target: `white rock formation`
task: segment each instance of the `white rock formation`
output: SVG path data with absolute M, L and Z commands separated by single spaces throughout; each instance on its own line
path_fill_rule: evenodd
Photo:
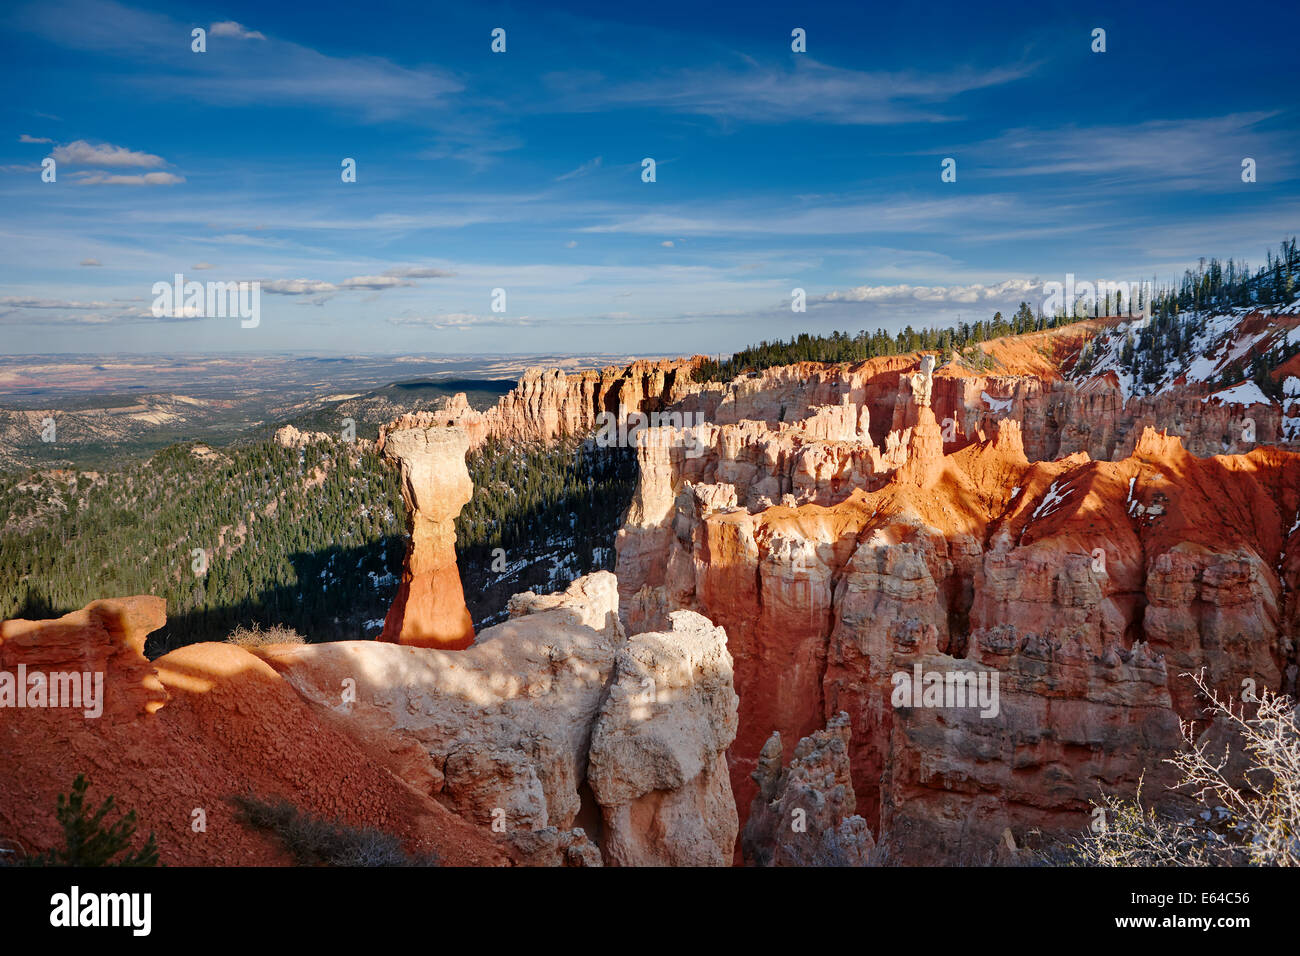
M 619 865 L 727 866 L 731 864 L 739 824 L 724 753 L 736 736 L 738 700 L 733 688 L 732 659 L 727 649 L 725 632 L 694 612 L 680 611 L 670 614 L 671 631 L 637 634 L 618 652 L 613 683 L 598 716 L 591 743 L 589 779 L 604 820 L 602 848 L 607 862 Z
M 738 699 L 732 687 L 732 664 L 723 630 L 690 611 L 672 615 L 672 631 L 624 637 L 619 621 L 617 581 L 608 571 L 579 578 L 563 595 L 518 594 L 510 601 L 511 620 L 482 631 L 471 648 L 455 651 L 364 641 L 308 645 L 276 645 L 255 649 L 296 691 L 408 782 L 513 845 L 520 860 L 537 865 L 645 864 L 730 865 L 739 826 L 724 753 L 736 734 Z

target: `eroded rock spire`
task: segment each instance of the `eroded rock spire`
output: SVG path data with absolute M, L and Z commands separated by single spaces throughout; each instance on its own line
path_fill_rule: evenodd
M 399 587 L 378 640 L 408 645 L 446 649 L 464 649 L 472 644 L 476 635 L 465 601 L 456 561 L 454 519 L 473 496 L 473 485 L 464 460 L 470 440 L 461 428 L 415 424 L 400 420 L 382 428 L 378 445 L 386 458 L 400 469 L 402 494 L 411 534 Z

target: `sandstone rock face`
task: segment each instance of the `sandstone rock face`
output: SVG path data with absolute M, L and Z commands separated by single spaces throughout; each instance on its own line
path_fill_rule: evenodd
M 657 410 L 679 379 L 688 379 L 690 370 L 698 364 L 698 359 L 665 361 L 636 361 L 621 370 L 613 367 L 568 376 L 558 370 L 528 369 L 514 390 L 501 398 L 495 408 L 486 413 L 488 435 L 507 440 L 549 440 L 567 435 L 583 434 L 597 428 L 597 416 L 604 412 L 625 415 L 632 412 Z
M 609 572 L 597 572 L 577 579 L 564 592 L 547 595 L 538 595 L 530 591 L 512 595 L 507 606 L 511 619 L 547 611 L 558 611 L 560 619 L 566 619 L 573 625 L 587 627 L 599 632 L 611 643 L 619 644 L 626 638 L 618 614 L 618 593 L 616 577 Z
M 569 436 L 587 434 L 597 429 L 603 412 L 623 418 L 634 412 L 655 412 L 690 388 L 690 374 L 704 358 L 699 356 L 689 359 L 632 362 L 622 369 L 613 366 L 569 375 L 558 369 L 528 368 L 513 390 L 500 398 L 496 406 L 481 413 L 471 408 L 463 392 L 453 396 L 444 410 L 416 412 L 398 417 L 388 428 L 444 427 L 453 426 L 466 433 L 472 450 L 491 440 L 507 442 L 547 442 Z
M 262 648 L 192 645 L 149 664 L 141 653 L 145 633 L 163 623 L 157 598 L 101 602 L 59 620 L 0 624 L 0 672 L 26 667 L 105 673 L 104 716 L 67 709 L 0 709 L 0 833 L 29 833 L 35 851 L 59 840 L 50 808 L 78 769 L 159 833 L 165 863 L 284 863 L 283 848 L 236 823 L 226 798 L 250 786 L 320 814 L 396 832 L 413 851 L 436 849 L 448 863 L 518 865 L 727 864 L 743 819 L 745 858 L 760 865 L 860 865 L 880 855 L 905 864 L 1009 860 L 1027 830 L 1076 831 L 1090 822 L 1090 801 L 1105 791 L 1166 801 L 1179 719 L 1199 719 L 1201 705 L 1180 673 L 1202 667 L 1220 695 L 1237 697 L 1244 681 L 1295 694 L 1300 590 L 1300 454 L 1262 443 L 1296 436 L 1273 406 L 1208 397 L 1201 385 L 1133 398 L 1113 372 L 1069 382 L 1063 373 L 1091 327 L 1081 325 L 982 345 L 986 360 L 922 368 L 918 356 L 894 356 L 842 368 L 799 364 L 721 383 L 692 383 L 693 359 L 571 375 L 536 371 L 485 414 L 459 402 L 386 425 L 380 445 L 400 469 L 413 532 L 403 589 L 385 627 L 386 641 Z M 619 581 L 604 572 L 577 581 L 563 595 L 516 595 L 509 620 L 473 639 L 456 572 L 451 522 L 470 494 L 463 454 L 489 439 L 544 441 L 593 430 L 600 413 L 664 409 L 704 414 L 705 424 L 639 439 L 640 484 L 618 541 Z M 197 807 L 222 839 L 202 841 L 188 825 Z M 806 831 L 788 826 L 801 809 Z
M 327 443 L 337 441 L 339 437 L 337 434 L 321 432 L 301 431 L 292 425 L 286 425 L 276 430 L 272 439 L 278 444 L 287 448 L 303 448 L 309 444 L 323 442 Z M 358 450 L 365 450 L 372 446 L 373 442 L 363 438 L 354 438 L 353 443 Z M 459 398 L 464 399 L 463 394 L 459 394 Z
M 599 848 L 588 837 L 582 828 L 563 831 L 553 827 L 546 827 L 539 830 L 514 830 L 509 836 L 511 846 L 517 857 L 517 865 L 533 867 L 599 867 L 604 865 Z
M 1031 460 L 1050 460 L 1083 451 L 1096 461 L 1128 458 L 1146 428 L 1169 431 L 1194 455 L 1245 454 L 1258 444 L 1274 444 L 1300 451 L 1300 429 L 1285 424 L 1300 413 L 1300 401 L 1241 404 L 1211 393 L 1211 386 L 1180 377 L 1156 395 L 1132 395 L 1112 370 L 1086 375 L 1074 371 L 1082 349 L 1092 336 L 1116 326 L 1118 319 L 1102 319 L 981 343 L 982 363 L 960 360 L 955 356 L 930 356 L 936 363 L 928 384 L 929 407 L 944 430 L 944 450 L 949 453 L 996 433 L 998 421 L 1011 418 L 1022 426 L 1025 452 Z M 784 423 L 800 425 L 813 437 L 846 439 L 841 421 L 856 413 L 871 442 L 887 451 L 890 433 L 901 435 L 916 422 L 918 409 L 912 381 L 924 356 L 900 354 L 837 367 L 808 362 L 768 369 L 724 383 L 696 383 L 680 374 L 667 394 L 665 407 L 702 413 L 709 422 L 724 425 L 756 420 L 774 428 Z M 1226 338 L 1215 361 L 1256 354 L 1298 326 L 1295 309 L 1279 314 L 1256 313 L 1237 317 L 1237 330 Z M 1289 365 L 1278 370 L 1277 376 L 1295 373 Z M 825 431 L 828 416 L 840 427 Z
M 231 797 L 252 790 L 264 799 L 280 797 L 317 816 L 395 833 L 413 855 L 434 852 L 448 865 L 596 866 L 606 864 L 729 865 L 738 828 L 725 754 L 736 731 L 736 703 L 725 633 L 695 614 L 675 614 L 670 631 L 625 637 L 618 622 L 617 583 L 607 571 L 576 581 L 563 596 L 519 595 L 509 621 L 485 631 L 471 648 L 456 651 L 359 641 L 317 645 L 269 645 L 251 650 L 227 644 L 191 644 L 149 663 L 139 652 L 148 631 L 164 623 L 161 600 L 147 597 L 102 602 L 53 622 L 4 621 L 0 651 L 7 669 L 93 666 L 106 670 L 104 714 L 96 718 L 68 708 L 0 709 L 0 834 L 23 833 L 29 853 L 47 848 L 59 840 L 51 808 L 78 771 L 88 771 L 96 795 L 114 793 L 122 807 L 137 810 L 145 830 L 157 830 L 164 863 L 269 864 L 292 862 L 276 839 L 235 820 Z M 196 807 L 215 837 L 206 840 L 189 829 Z
M 596 721 L 590 748 L 590 784 L 601 809 L 604 826 L 602 848 L 612 863 L 628 866 L 730 866 L 738 829 L 736 805 L 731 790 L 725 753 L 735 736 L 738 700 L 733 689 L 731 657 L 727 650 L 725 633 L 697 614 L 681 611 L 673 613 L 669 632 L 636 634 L 617 654 L 614 678 Z
M 401 581 L 378 640 L 412 646 L 459 650 L 474 642 L 473 624 L 465 602 L 456 561 L 454 519 L 473 496 L 473 486 L 464 460 L 470 442 L 464 430 L 452 427 L 406 426 L 395 422 L 381 430 L 379 445 L 385 457 L 400 469 L 402 494 L 411 530 Z
M 167 699 L 167 693 L 143 654 L 146 637 L 165 623 L 165 601 L 155 596 L 139 596 L 113 600 L 101 600 L 55 620 L 10 620 L 0 623 L 0 671 L 15 676 L 15 691 L 30 697 L 37 675 L 50 695 L 64 683 L 53 675 L 75 675 L 82 702 L 70 709 L 78 717 L 97 709 L 100 713 L 89 719 L 121 720 L 155 712 Z M 0 705 L 0 720 L 23 717 L 16 698 Z M 20 665 L 28 679 L 25 686 L 16 686 Z M 93 705 L 88 698 L 99 697 Z
M 507 831 L 574 828 L 581 811 L 592 727 L 614 665 L 618 634 L 584 625 L 584 619 L 604 625 L 618 611 L 613 576 L 603 571 L 596 582 L 576 582 L 569 603 L 521 615 L 482 632 L 473 646 L 455 653 L 361 641 L 275 647 L 257 652 L 304 698 L 333 717 L 355 738 L 402 755 L 402 776 L 459 814 L 489 830 L 497 822 Z M 356 697 L 344 699 L 343 688 L 353 688 Z
M 471 648 L 452 653 L 355 641 L 256 650 L 301 695 L 367 747 L 379 748 L 400 764 L 399 776 L 484 829 L 506 833 L 531 865 L 592 865 L 598 857 L 613 865 L 730 865 L 738 823 L 725 754 L 736 732 L 736 700 L 725 633 L 694 613 L 676 614 L 668 632 L 624 636 L 619 624 L 615 575 L 597 571 L 555 596 L 518 595 L 511 603 L 511 620 L 482 632 Z M 595 858 L 587 832 L 599 835 Z M 346 687 L 355 688 L 355 699 L 341 695 Z
M 139 820 L 138 841 L 153 830 L 165 865 L 282 865 L 294 862 L 277 839 L 239 823 L 231 797 L 251 791 L 263 798 L 283 798 L 307 812 L 355 826 L 372 826 L 396 835 L 411 854 L 436 853 L 446 865 L 509 865 L 519 853 L 398 779 L 401 754 L 367 750 L 319 716 L 270 667 L 243 648 L 224 644 L 191 644 L 149 663 L 141 651 L 146 634 L 164 623 L 162 599 L 143 596 L 95 602 L 81 611 L 50 621 L 7 621 L 0 625 L 0 671 L 91 668 L 103 670 L 106 706 L 100 716 L 91 718 L 75 707 L 0 708 L 0 838 L 16 837 L 29 855 L 63 845 L 63 835 L 54 815 L 57 795 L 68 792 L 76 774 L 85 773 L 96 804 L 111 794 L 122 811 L 135 810 Z M 192 829 L 200 813 L 207 830 Z
M 762 749 L 754 775 L 758 790 L 745 827 L 742 845 L 746 864 L 757 866 L 871 866 L 875 842 L 866 820 L 856 814 L 849 755 L 850 717 L 842 711 L 827 722 L 826 728 L 798 741 L 788 768 L 782 768 L 782 745 L 779 732 L 772 735 Z
M 1199 718 L 1199 704 L 1181 673 L 1204 665 L 1216 689 L 1233 696 L 1244 678 L 1293 694 L 1295 686 L 1300 455 L 1269 446 L 1203 460 L 1178 437 L 1143 427 L 1146 420 L 1177 417 L 1195 450 L 1222 451 L 1221 435 L 1250 411 L 1263 441 L 1270 419 L 1258 409 L 1168 396 L 1125 401 L 1117 380 L 1064 381 L 1050 356 L 1051 337 L 1043 333 L 1024 374 L 974 374 L 949 362 L 918 383 L 916 358 L 897 357 L 852 367 L 790 366 L 721 385 L 679 387 L 676 407 L 703 409 L 713 420 L 694 429 L 704 454 L 690 459 L 671 438 L 639 446 L 640 483 L 617 543 L 622 616 L 628 630 L 661 627 L 676 609 L 695 610 L 726 630 L 735 664 L 740 724 L 728 760 L 743 820 L 759 790 L 752 775 L 774 764 L 766 746 L 774 729 L 784 749 L 844 710 L 853 726 L 847 746 L 857 807 L 891 859 L 909 862 L 986 862 L 1029 829 L 1078 830 L 1098 792 L 1132 793 L 1144 772 L 1149 795 L 1173 781 L 1163 758 L 1181 744 L 1177 720 Z M 998 677 L 997 707 L 895 705 L 895 678 L 918 669 L 964 686 Z M 851 442 L 846 431 L 855 414 L 868 428 Z
M 618 589 L 612 574 L 599 572 L 576 581 L 563 596 L 516 595 L 509 621 L 484 630 L 472 647 L 454 653 L 361 641 L 259 648 L 256 652 L 317 710 L 366 749 L 395 765 L 401 778 L 489 833 L 500 833 L 528 865 L 653 865 L 729 865 L 738 828 L 725 754 L 735 732 L 736 703 L 725 633 L 697 615 L 681 612 L 668 632 L 624 636 L 618 622 Z

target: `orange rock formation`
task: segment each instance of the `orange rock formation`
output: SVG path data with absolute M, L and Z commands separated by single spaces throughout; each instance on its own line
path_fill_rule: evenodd
M 138 842 L 153 830 L 165 865 L 285 865 L 294 861 L 274 837 L 239 823 L 231 797 L 251 790 L 262 798 L 284 798 L 307 812 L 357 826 L 373 826 L 398 836 L 411 854 L 436 853 L 445 865 L 506 865 L 516 857 L 513 850 L 400 778 L 401 756 L 381 748 L 365 749 L 312 708 L 268 665 L 241 647 L 223 644 L 193 644 L 150 662 L 140 652 L 147 634 L 164 624 L 162 599 L 144 596 L 97 602 L 56 620 L 4 622 L 0 627 L 0 671 L 54 672 L 86 669 L 102 674 L 106 706 L 97 718 L 72 707 L 0 708 L 0 836 L 4 846 L 33 854 L 62 844 L 63 835 L 54 813 L 57 795 L 66 793 L 78 772 L 87 775 L 93 802 L 113 795 L 122 811 L 135 810 L 139 819 Z
M 1177 721 L 1201 717 L 1193 686 L 1179 674 L 1206 666 L 1211 686 L 1232 697 L 1246 678 L 1284 692 L 1295 693 L 1300 547 L 1300 454 L 1262 445 L 1248 454 L 1199 458 L 1176 437 L 1125 421 L 1102 444 L 1107 458 L 1131 441 L 1131 454 L 1096 461 L 1083 449 L 1046 462 L 1042 451 L 1107 424 L 1086 414 L 1086 395 L 1031 376 L 994 391 L 990 379 L 933 374 L 929 408 L 917 403 L 916 358 L 876 360 L 857 371 L 780 369 L 722 388 L 714 413 L 735 423 L 702 426 L 704 454 L 691 460 L 665 440 L 641 443 L 641 481 L 619 541 L 617 570 L 626 628 L 657 627 L 675 608 L 693 609 L 727 630 L 740 702 L 738 733 L 730 752 L 732 786 L 744 818 L 757 791 L 752 775 L 774 730 L 786 750 L 844 710 L 851 722 L 850 758 L 857 809 L 895 858 L 917 863 L 982 858 L 1006 831 L 1081 829 L 1099 792 L 1132 794 L 1144 772 L 1147 794 L 1164 794 L 1171 769 L 1161 761 L 1182 743 Z M 892 679 L 918 665 L 926 672 L 1000 675 L 999 712 L 891 705 Z M 845 401 L 897 426 L 878 444 L 805 427 Z M 964 400 L 972 384 L 1009 402 L 1000 420 Z M 1057 438 L 1043 437 L 1049 415 Z M 1204 436 L 1214 423 L 1189 429 Z
M 463 428 L 408 424 L 400 420 L 382 429 L 379 441 L 383 454 L 400 469 L 401 489 L 411 534 L 401 580 L 379 640 L 393 643 L 456 650 L 470 646 L 474 640 L 473 624 L 465 602 L 456 560 L 454 520 L 462 508 L 472 499 L 473 487 L 464 459 L 470 442 Z
M 1221 695 L 1236 696 L 1244 681 L 1295 694 L 1300 603 L 1300 454 L 1264 444 L 1244 454 L 1204 455 L 1238 448 L 1243 407 L 1205 401 L 1196 390 L 1128 400 L 1114 374 L 1074 384 L 1059 373 L 1092 326 L 1085 324 L 981 346 L 998 372 L 950 361 L 931 372 L 910 355 L 845 366 L 794 365 L 723 383 L 691 383 L 689 360 L 570 375 L 532 370 L 493 410 L 478 414 L 460 400 L 444 412 L 405 416 L 382 429 L 379 446 L 399 468 L 413 535 L 401 588 L 385 625 L 384 640 L 422 649 L 360 642 L 258 649 L 196 644 L 149 664 L 140 653 L 145 635 L 163 622 L 156 597 L 97 602 L 60 620 L 0 625 L 0 669 L 103 670 L 108 678 L 103 718 L 68 709 L 0 709 L 0 834 L 26 834 L 34 851 L 58 841 L 51 807 L 79 769 L 159 833 L 165 863 L 278 863 L 287 857 L 271 839 L 238 825 L 223 797 L 249 786 L 325 815 L 393 830 L 413 849 L 436 848 L 450 863 L 605 862 L 720 862 L 746 816 L 746 854 L 761 863 L 867 862 L 875 839 L 890 859 L 910 863 L 973 861 L 1030 830 L 1080 830 L 1100 793 L 1132 794 L 1143 774 L 1151 801 L 1172 800 L 1167 755 L 1180 744 L 1179 721 L 1201 718 L 1200 702 L 1180 673 L 1202 668 Z M 472 492 L 463 455 L 489 438 L 544 441 L 593 429 L 600 412 L 665 408 L 705 414 L 690 443 L 639 439 L 640 484 L 618 541 L 618 581 L 600 572 L 558 596 L 518 595 L 511 617 L 464 653 L 431 652 L 475 642 L 455 564 L 453 520 Z M 1000 699 L 990 710 L 894 703 L 897 676 L 919 672 L 998 676 Z M 793 842 L 782 821 L 807 805 L 816 843 Z M 1261 441 L 1281 435 L 1276 408 L 1250 409 Z M 509 839 L 494 838 L 486 820 L 500 806 L 512 827 Z M 194 808 L 207 810 L 209 839 L 190 828 Z M 358 693 L 345 703 L 337 695 L 349 677 Z
M 544 442 L 595 431 L 602 413 L 623 414 L 654 411 L 693 388 L 689 374 L 704 359 L 697 358 L 654 361 L 638 360 L 621 369 L 615 366 L 569 374 L 555 368 L 529 367 L 513 389 L 499 399 L 497 405 L 481 413 L 470 407 L 464 393 L 455 394 L 443 410 L 407 413 L 388 425 L 388 429 L 435 426 L 457 426 L 467 434 L 471 450 L 490 440 Z

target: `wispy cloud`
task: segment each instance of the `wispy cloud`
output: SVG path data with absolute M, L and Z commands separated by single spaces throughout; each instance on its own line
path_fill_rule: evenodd
M 542 111 L 587 112 L 621 107 L 658 109 L 760 123 L 800 121 L 842 124 L 871 124 L 944 121 L 954 118 L 954 112 L 941 108 L 963 93 L 1022 80 L 1034 73 L 1035 63 L 988 68 L 960 67 L 944 73 L 915 71 L 892 72 L 856 70 L 829 65 L 801 56 L 792 67 L 762 66 L 747 58 L 740 66 L 683 70 L 647 80 L 619 83 L 591 71 L 555 72 L 543 78 L 550 97 Z
M 865 285 L 808 297 L 810 302 L 848 302 L 886 304 L 909 302 L 939 302 L 969 304 L 984 302 L 1005 302 L 1018 296 L 1025 296 L 1041 292 L 1042 284 L 1038 279 L 1012 279 L 989 285 L 977 283 L 946 286 L 915 286 L 906 284 L 886 285 Z
M 438 268 L 426 266 L 400 266 L 384 270 L 384 276 L 403 278 L 435 278 L 454 277 L 457 273 Z
M 221 104 L 309 104 L 344 112 L 373 121 L 405 116 L 428 123 L 429 111 L 465 85 L 446 70 L 408 68 L 378 56 L 333 56 L 300 44 L 250 31 L 229 20 L 213 24 L 210 33 L 219 38 L 259 39 L 258 44 L 238 44 L 222 50 L 222 56 L 192 54 L 188 41 L 190 24 L 159 14 L 132 8 L 111 0 L 72 0 L 55 8 L 43 3 L 28 4 L 13 20 L 17 25 L 59 46 L 119 57 L 134 64 L 146 61 L 155 67 L 147 73 L 127 76 L 122 80 L 155 97 L 175 97 Z
M 73 174 L 74 180 L 80 185 L 118 185 L 141 186 L 173 185 L 185 182 L 184 177 L 166 172 L 153 172 L 142 174 L 113 174 L 102 171 L 80 171 Z
M 1284 180 L 1295 174 L 1296 166 L 1290 135 L 1268 130 L 1268 121 L 1280 115 L 1275 111 L 1256 111 L 1186 119 L 1152 120 L 1130 125 L 1066 126 L 1051 128 L 1014 128 L 983 142 L 952 148 L 955 154 L 967 153 L 985 177 L 1060 176 L 1164 188 L 1207 190 L 1240 187 L 1241 160 L 1245 157 L 1253 157 L 1266 169 L 1270 181 Z
M 395 288 L 417 286 L 411 279 L 414 275 L 402 275 L 390 274 L 401 270 L 390 270 L 382 275 L 361 275 L 347 278 L 337 283 L 322 280 L 302 278 L 260 280 L 262 290 L 272 294 L 287 295 L 315 295 L 353 290 L 382 291 Z M 420 277 L 428 277 L 428 274 L 451 275 L 440 270 L 412 268 L 411 273 L 418 273 Z
M 97 301 L 83 302 L 70 300 L 9 296 L 2 296 L 0 300 L 0 306 L 27 309 L 87 309 L 128 308 L 128 306 L 116 305 L 110 302 Z
M 941 199 L 900 196 L 877 200 L 826 197 L 814 203 L 769 203 L 758 206 L 752 202 L 730 201 L 708 205 L 658 206 L 655 212 L 612 213 L 602 222 L 584 227 L 583 232 L 690 236 L 709 235 L 792 235 L 815 236 L 885 232 L 916 232 L 942 228 L 950 230 L 958 223 L 970 223 L 985 219 L 1025 222 L 1035 215 L 1033 206 L 1014 194 L 955 195 Z M 1038 210 L 1039 219 L 1046 215 L 1057 222 L 1062 209 Z
M 430 316 L 405 316 L 389 317 L 388 323 L 395 326 L 404 326 L 425 327 L 436 330 L 448 331 L 455 330 L 462 331 L 482 327 L 501 326 L 526 327 L 535 325 L 537 321 L 528 316 L 484 315 L 473 313 L 444 313 Z
M 414 282 L 394 276 L 382 275 L 367 275 L 349 278 L 343 281 L 340 287 L 346 289 L 356 289 L 381 290 L 390 288 L 415 286 Z
M 278 279 L 260 280 L 261 291 L 273 294 L 288 295 L 302 295 L 336 291 L 338 287 L 334 284 L 325 281 L 302 278 L 296 279 Z
M 526 143 L 523 139 L 500 131 L 482 117 L 475 117 L 475 122 L 462 128 L 444 132 L 437 144 L 419 151 L 415 158 L 431 161 L 453 161 L 462 163 L 474 170 L 479 171 L 491 167 L 502 159 L 503 154 L 523 149 Z
M 555 181 L 565 181 L 584 176 L 600 168 L 603 162 L 603 156 L 598 156 L 590 160 L 583 163 L 574 169 L 557 177 Z

